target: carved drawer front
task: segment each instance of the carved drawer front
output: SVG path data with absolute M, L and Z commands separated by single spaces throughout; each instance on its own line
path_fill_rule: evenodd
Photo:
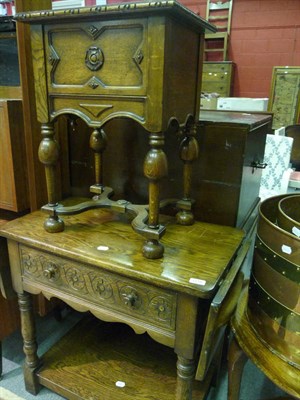
M 122 21 L 92 21 L 88 23 L 60 25 L 49 25 L 45 27 L 45 34 L 47 66 L 47 79 L 49 93 L 82 94 L 96 95 L 100 94 L 131 95 L 145 95 L 147 91 L 148 67 L 147 62 L 148 58 L 147 41 L 147 19 L 130 19 Z
M 21 245 L 20 248 L 20 258 L 21 262 L 23 279 L 28 283 L 40 283 L 61 292 L 71 294 L 108 309 L 116 311 L 167 329 L 174 330 L 175 326 L 176 304 L 176 294 L 172 292 L 163 290 L 159 288 L 129 279 L 122 276 L 104 271 L 98 268 L 67 260 L 63 258 L 50 255 Z

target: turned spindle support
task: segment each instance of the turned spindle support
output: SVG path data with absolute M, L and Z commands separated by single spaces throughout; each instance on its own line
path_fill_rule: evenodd
M 96 195 L 100 195 L 103 191 L 104 187 L 103 182 L 103 153 L 105 149 L 107 144 L 107 140 L 105 132 L 101 129 L 95 129 L 92 133 L 90 139 L 90 147 L 94 152 L 95 174 L 95 184 L 90 187 L 90 191 Z
M 46 123 L 41 126 L 41 133 L 43 137 L 38 150 L 39 160 L 44 164 L 45 168 L 47 190 L 48 198 L 48 202 L 47 207 L 51 209 L 52 211 L 49 216 L 46 220 L 44 224 L 45 230 L 52 233 L 60 232 L 64 230 L 64 223 L 58 216 L 56 212 L 56 208 L 58 204 L 56 185 L 55 175 L 56 165 L 58 160 L 59 154 L 59 147 L 57 142 L 54 138 L 54 127 L 53 123 Z
M 177 202 L 177 206 L 180 210 L 176 216 L 178 223 L 182 225 L 192 225 L 194 222 L 194 216 L 191 210 L 192 208 L 193 201 L 191 198 L 191 189 L 192 173 L 193 163 L 198 157 L 199 150 L 198 143 L 195 137 L 196 135 L 196 124 L 193 124 L 191 128 L 185 128 L 184 132 L 185 136 L 181 142 L 180 147 L 180 157 L 183 162 L 183 196 L 181 200 Z
M 150 229 L 155 230 L 159 229 L 159 192 L 160 180 L 167 175 L 168 170 L 167 159 L 162 147 L 164 143 L 164 137 L 162 133 L 150 134 L 150 144 L 151 148 L 147 154 L 144 163 L 144 174 L 149 180 L 148 192 L 149 198 L 149 205 L 148 220 L 147 224 Z M 146 258 L 156 259 L 163 256 L 164 248 L 162 244 L 157 239 L 147 238 L 143 248 L 143 253 Z

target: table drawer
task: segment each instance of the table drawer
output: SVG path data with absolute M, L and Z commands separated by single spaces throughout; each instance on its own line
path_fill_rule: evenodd
M 51 96 L 50 99 L 49 110 L 52 117 L 54 118 L 59 115 L 67 113 L 71 111 L 79 116 L 90 125 L 96 125 L 100 121 L 103 123 L 111 119 L 116 115 L 122 115 L 126 116 L 130 115 L 132 119 L 136 120 L 137 122 L 144 123 L 146 116 L 146 102 L 147 98 L 142 96 L 123 96 L 118 98 L 117 96 L 100 96 L 96 99 L 87 97 L 77 98 L 69 97 L 66 103 L 66 97 L 57 95 L 58 96 Z
M 39 284 L 57 290 L 58 292 L 71 294 L 77 297 L 87 300 L 104 308 L 128 315 L 166 329 L 175 330 L 175 321 L 177 297 L 175 293 L 129 279 L 117 274 L 110 273 L 95 267 L 75 262 L 27 247 L 20 244 L 20 256 L 23 280 L 30 283 Z

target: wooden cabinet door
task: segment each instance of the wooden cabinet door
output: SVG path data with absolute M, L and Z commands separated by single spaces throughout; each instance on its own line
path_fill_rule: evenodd
M 28 206 L 28 201 L 26 185 L 26 169 L 22 111 L 22 105 L 21 101 L 14 100 L 0 101 L 0 208 L 3 209 L 17 212 L 25 210 Z

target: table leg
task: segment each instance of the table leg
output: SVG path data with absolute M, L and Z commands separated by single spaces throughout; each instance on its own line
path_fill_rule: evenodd
M 21 320 L 21 331 L 23 339 L 23 349 L 25 354 L 24 375 L 25 384 L 26 390 L 34 395 L 38 393 L 40 387 L 35 371 L 40 363 L 39 359 L 37 355 L 37 346 L 35 330 L 35 326 L 31 295 L 25 292 L 18 294 L 18 300 L 20 312 Z
M 177 377 L 176 396 L 176 400 L 192 400 L 192 395 L 193 383 L 195 375 L 195 361 L 178 356 L 177 363 Z
M 241 382 L 243 371 L 244 366 L 247 360 L 247 357 L 243 351 L 234 337 L 233 338 L 229 347 L 228 356 L 228 400 L 239 400 L 239 395 Z

